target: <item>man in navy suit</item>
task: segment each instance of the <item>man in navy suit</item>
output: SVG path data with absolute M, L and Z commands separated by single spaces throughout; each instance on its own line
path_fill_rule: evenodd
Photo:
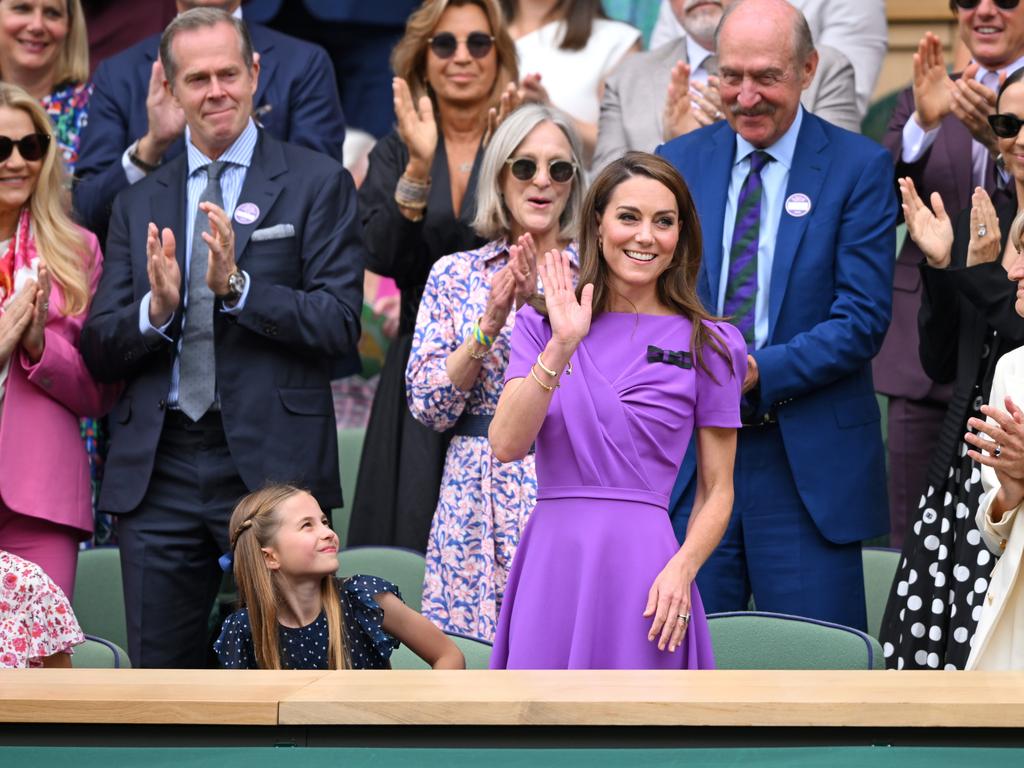
M 164 73 L 157 56 L 159 35 L 146 39 L 99 65 L 94 76 L 94 92 L 90 101 L 89 121 L 82 138 L 73 203 L 80 222 L 104 239 L 114 198 L 121 190 L 138 181 L 161 164 L 184 152 L 184 117 L 164 86 Z M 345 129 L 333 67 L 326 53 L 319 47 L 253 23 L 248 28 L 261 68 L 260 84 L 254 99 L 254 118 L 268 133 L 283 141 L 305 146 L 341 160 Z M 178 12 L 201 6 L 218 7 L 240 16 L 240 0 L 177 0 Z
M 140 667 L 205 667 L 208 616 L 222 577 L 217 558 L 229 549 L 228 517 L 239 497 L 269 481 L 289 481 L 308 488 L 325 510 L 342 504 L 335 425 L 330 385 L 330 359 L 352 353 L 358 342 L 364 257 L 353 181 L 339 163 L 311 150 L 279 142 L 252 122 L 252 101 L 261 72 L 243 23 L 220 10 L 200 8 L 179 15 L 164 32 L 160 52 L 172 96 L 185 115 L 190 139 L 186 151 L 119 195 L 114 205 L 103 275 L 82 335 L 83 356 L 98 380 L 125 382 L 125 389 L 111 416 L 111 444 L 99 507 L 118 516 L 130 657 Z
M 818 57 L 801 13 L 782 0 L 744 0 L 727 10 L 717 32 L 722 99 L 728 120 L 674 140 L 658 150 L 681 170 L 696 200 L 702 224 L 704 250 L 697 291 L 713 313 L 729 315 L 748 340 L 749 359 L 736 461 L 734 510 L 727 533 L 697 578 L 707 611 L 745 610 L 752 593 L 758 609 L 801 615 L 862 628 L 866 624 L 860 540 L 883 534 L 888 526 L 884 464 L 878 411 L 869 363 L 879 347 L 890 320 L 896 204 L 889 154 L 871 141 L 827 123 L 802 109 L 798 99 L 814 75 Z M 685 530 L 695 483 L 692 459 L 681 469 L 676 524 Z

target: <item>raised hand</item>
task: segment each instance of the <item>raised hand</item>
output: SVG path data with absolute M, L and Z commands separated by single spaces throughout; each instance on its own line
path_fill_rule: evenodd
M 146 104 L 148 126 L 146 134 L 141 138 L 137 150 L 139 157 L 144 161 L 153 165 L 158 164 L 169 145 L 184 133 L 185 119 L 183 110 L 176 105 L 168 89 L 164 87 L 165 74 L 161 63 L 158 58 L 152 65 Z
M 919 43 L 917 52 L 913 55 L 913 93 L 915 104 L 915 114 L 918 124 L 925 130 L 931 130 L 938 126 L 939 121 L 951 112 L 953 83 L 946 70 L 941 43 L 936 35 L 928 31 Z
M 229 292 L 228 278 L 236 270 L 235 253 L 235 234 L 229 218 L 223 209 L 211 202 L 200 203 L 199 209 L 207 213 L 209 220 L 210 232 L 202 232 L 202 238 L 209 247 L 208 264 L 206 279 L 207 284 L 215 296 L 223 296 Z
M 710 76 L 706 84 L 698 82 L 691 83 L 691 88 L 697 91 L 697 95 L 691 97 L 695 104 L 699 107 L 703 118 L 701 122 L 706 125 L 724 118 L 723 106 L 718 88 L 718 77 Z
M 902 207 L 909 234 L 925 255 L 930 266 L 943 269 L 949 265 L 953 241 L 953 227 L 938 192 L 931 192 L 931 202 L 934 212 L 921 200 L 911 179 L 906 177 L 898 180 L 902 201 Z
M 571 266 L 567 255 L 557 250 L 550 250 L 545 254 L 543 263 L 538 263 L 538 270 L 544 291 L 548 317 L 552 330 L 552 340 L 564 349 L 570 351 L 574 350 L 589 331 L 592 314 L 593 283 L 583 286 L 579 300 L 577 300 L 573 283 Z
M 33 320 L 34 300 L 37 287 L 35 280 L 29 280 L 14 296 L 6 305 L 0 315 L 0 366 L 7 361 L 17 347 L 26 329 Z
M 518 94 L 521 101 L 549 105 L 551 104 L 550 98 L 546 89 L 541 83 L 541 74 L 537 73 L 532 73 L 524 76 L 519 84 Z
M 504 326 L 513 303 L 516 283 L 511 270 L 511 265 L 507 265 L 494 275 L 492 282 L 487 304 L 480 322 L 481 331 L 488 336 L 495 338 L 499 335 Z
M 427 178 L 435 155 L 438 138 L 438 130 L 430 97 L 425 95 L 420 98 L 418 104 L 414 103 L 409 86 L 403 78 L 395 77 L 393 81 L 393 101 L 399 135 L 410 154 L 410 165 L 415 167 L 417 177 L 423 179 Z
M 964 439 L 973 448 L 967 452 L 973 460 L 994 469 L 1001 486 L 1000 493 L 1003 497 L 1003 509 L 1013 509 L 1024 499 L 1024 413 L 1008 395 L 1004 401 L 1005 410 L 993 405 L 983 405 L 980 411 L 993 421 L 974 418 L 968 419 L 968 427 L 980 433 L 967 432 Z
M 995 151 L 997 139 L 988 122 L 988 116 L 995 113 L 996 93 L 975 79 L 979 68 L 978 62 L 972 62 L 958 80 L 952 82 L 951 99 L 951 111 L 967 128 L 975 139 L 991 151 Z
M 656 578 L 649 591 L 648 599 L 643 615 L 646 618 L 654 617 L 648 636 L 649 641 L 657 641 L 659 650 L 675 651 L 681 643 L 690 624 L 690 581 L 685 577 L 678 553 L 669 561 Z
M 161 234 L 155 224 L 150 221 L 147 238 L 147 274 L 149 279 L 151 292 L 149 311 L 149 322 L 155 327 L 160 327 L 167 323 L 180 304 L 181 276 L 175 253 L 175 236 L 169 228 L 164 228 Z
M 51 283 L 48 271 L 44 263 L 40 262 L 37 277 L 32 307 L 31 318 L 22 336 L 21 343 L 27 355 L 32 363 L 36 363 L 41 359 L 45 346 L 45 327 L 48 315 Z
M 488 112 L 488 123 L 483 142 L 484 146 L 486 146 L 504 119 L 522 104 L 523 100 L 518 86 L 514 83 L 509 83 L 499 99 L 499 108 L 491 107 Z
M 983 188 L 977 187 L 972 196 L 972 205 L 970 219 L 971 235 L 968 247 L 966 266 L 969 267 L 999 260 L 1002 251 L 1000 230 L 996 213 L 990 198 Z
M 701 123 L 697 119 L 694 113 L 698 111 L 694 108 L 690 91 L 690 69 L 688 64 L 678 60 L 672 68 L 662 116 L 663 126 L 663 138 L 667 141 L 701 127 Z
M 536 250 L 533 238 L 529 232 L 519 237 L 517 243 L 511 246 L 509 250 L 509 262 L 508 266 L 515 280 L 515 288 L 516 308 L 520 307 L 532 298 L 536 291 L 537 275 L 537 259 Z

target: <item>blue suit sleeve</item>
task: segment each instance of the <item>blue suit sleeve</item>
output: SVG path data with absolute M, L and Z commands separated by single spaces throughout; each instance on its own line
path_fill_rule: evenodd
M 801 249 L 815 248 L 815 239 L 834 243 L 834 294 L 827 318 L 782 344 L 767 346 L 753 353 L 759 369 L 760 400 L 766 406 L 811 392 L 859 370 L 878 352 L 891 320 L 892 290 L 894 265 L 896 205 L 890 156 L 879 151 L 864 163 L 859 177 L 852 186 L 837 220 L 834 239 L 828 231 L 816 231 L 812 220 Z
M 346 127 L 336 83 L 334 68 L 326 52 L 318 46 L 310 44 L 308 48 L 311 54 L 303 64 L 301 79 L 290 89 L 289 100 L 290 123 L 286 141 L 313 149 L 342 162 L 342 149 Z

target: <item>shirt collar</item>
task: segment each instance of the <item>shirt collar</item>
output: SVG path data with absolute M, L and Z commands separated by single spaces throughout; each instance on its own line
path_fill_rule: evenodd
M 771 146 L 762 149 L 772 156 L 773 160 L 785 166 L 787 170 L 791 169 L 797 141 L 802 122 L 804 112 L 803 107 L 799 105 L 797 114 L 788 130 Z M 734 165 L 748 158 L 752 153 L 758 149 L 736 133 L 736 150 Z
M 1024 66 L 1024 55 L 1011 64 L 1005 67 L 991 70 L 980 64 L 978 71 L 974 79 L 978 82 L 981 83 L 985 75 L 992 71 L 999 75 L 1011 73 Z
M 694 40 L 692 36 L 685 35 L 687 59 L 692 71 L 704 67 L 705 59 L 709 56 L 714 55 L 714 52 L 706 49 Z
M 253 153 L 258 135 L 258 130 L 250 117 L 244 130 L 228 149 L 218 158 L 219 161 L 248 168 L 251 163 Z M 187 145 L 188 171 L 190 176 L 213 161 L 209 158 L 193 144 L 190 135 Z

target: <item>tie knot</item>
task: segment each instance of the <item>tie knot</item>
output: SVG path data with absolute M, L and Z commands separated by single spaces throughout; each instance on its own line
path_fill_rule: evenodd
M 228 164 L 222 161 L 216 161 L 209 163 L 206 167 L 209 181 L 219 181 L 221 175 L 223 171 Z
M 760 173 L 761 171 L 767 163 L 773 160 L 772 156 L 763 150 L 755 150 L 750 156 L 750 173 Z

